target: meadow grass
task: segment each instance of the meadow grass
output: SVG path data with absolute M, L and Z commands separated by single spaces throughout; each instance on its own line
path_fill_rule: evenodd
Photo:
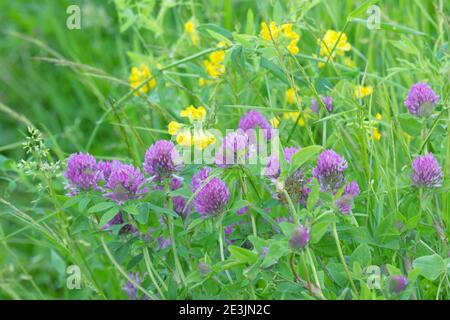
M 127 281 L 138 288 L 139 296 L 154 299 L 214 298 L 259 299 L 449 299 L 450 286 L 448 272 L 450 205 L 450 140 L 448 23 L 449 3 L 443 0 L 353 1 L 150 1 L 12 1 L 0 3 L 0 26 L 3 34 L 0 44 L 0 174 L 0 299 L 126 299 L 123 287 Z M 159 224 L 159 217 L 167 215 L 167 227 L 158 227 L 156 235 L 172 239 L 172 246 L 159 250 L 139 237 L 124 238 L 99 230 L 103 209 L 94 207 L 104 201 L 94 193 L 71 200 L 65 196 L 62 173 L 67 156 L 77 151 L 88 152 L 102 160 L 118 159 L 141 167 L 147 147 L 159 139 L 171 139 L 166 127 L 170 121 L 183 121 L 178 114 L 189 105 L 204 105 L 208 113 L 207 128 L 236 129 L 240 117 L 250 110 L 258 110 L 268 118 L 280 117 L 280 138 L 282 146 L 318 146 L 336 151 L 348 160 L 347 178 L 358 182 L 361 192 L 355 200 L 351 216 L 332 215 L 314 203 L 302 210 L 295 205 L 281 206 L 271 195 L 275 188 L 252 168 L 213 171 L 231 187 L 229 211 L 223 218 L 213 222 L 196 218 L 184 220 L 169 215 L 160 191 L 146 197 L 146 216 L 136 214 L 141 233 Z M 411 160 L 427 151 L 434 154 L 443 171 L 443 186 L 432 192 L 423 192 L 411 187 Z M 411 84 L 425 80 L 441 98 L 432 117 L 423 121 L 409 115 L 403 103 Z M 261 21 L 292 22 L 300 35 L 298 55 L 287 54 L 281 44 L 260 45 Z M 287 224 L 280 226 L 274 217 L 290 210 L 312 222 L 312 244 L 305 251 L 290 253 L 285 235 L 292 231 Z M 320 58 L 317 40 L 329 29 L 345 32 L 352 49 L 345 55 L 354 60 L 354 67 Z M 198 84 L 200 78 L 209 78 L 201 63 L 226 40 L 225 74 L 218 81 L 203 87 Z M 149 66 L 157 81 L 156 89 L 137 97 L 127 81 L 132 67 L 143 63 Z M 41 130 L 50 155 L 37 159 L 26 154 L 22 147 L 29 126 Z M 235 236 L 233 244 L 223 242 L 221 227 L 237 222 L 234 211 L 249 204 L 251 217 Z M 20 160 L 62 163 L 56 172 L 35 171 L 28 174 L 19 164 Z M 389 293 L 386 275 L 405 274 L 410 283 L 401 295 Z M 314 115 L 310 110 L 311 99 L 326 95 L 333 96 L 333 111 Z M 82 13 L 82 29 L 66 29 L 67 6 L 79 3 Z M 67 266 L 79 265 L 83 276 L 80 291 L 67 288 Z M 380 266 L 383 281 L 380 290 L 369 287 L 367 266 Z M 382 16 L 379 29 L 369 30 L 367 7 L 377 5 Z M 194 16 L 198 23 L 199 45 L 193 45 L 183 25 Z M 361 84 L 373 86 L 373 94 L 360 99 L 354 97 L 354 87 Z M 272 264 L 258 260 L 259 249 L 267 245 L 275 253 Z M 305 126 L 282 118 L 286 111 L 298 111 L 305 120 Z M 286 103 L 285 90 L 297 87 L 293 104 Z M 199 166 L 187 166 L 182 174 L 189 178 Z M 206 277 L 199 267 L 199 261 L 212 268 Z M 145 279 L 141 285 L 129 272 L 139 272 Z M 196 196 L 185 186 L 180 193 L 192 199 Z M 310 170 L 317 158 L 310 158 L 304 167 Z M 382 134 L 380 140 L 374 138 L 374 127 Z

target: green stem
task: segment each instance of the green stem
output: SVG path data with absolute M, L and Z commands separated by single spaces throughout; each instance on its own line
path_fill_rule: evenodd
M 353 292 L 353 293 L 356 297 L 358 296 L 357 292 L 358 292 L 354 283 L 351 275 L 346 263 L 340 243 L 339 237 L 337 232 L 336 223 L 334 220 L 332 224 L 332 229 L 333 235 L 335 239 L 336 244 L 341 262 L 342 263 L 347 276 L 351 285 Z
M 152 264 L 149 253 L 147 248 L 143 248 L 143 253 L 147 269 L 152 282 L 156 288 L 162 299 L 166 299 L 166 298 L 156 280 L 152 271 Z
M 287 191 L 284 188 L 283 192 L 288 202 L 290 208 L 292 212 L 294 220 L 294 222 L 297 226 L 299 223 L 299 218 L 295 207 Z
M 308 247 L 308 245 L 305 249 L 312 269 L 314 279 L 316 286 L 319 290 L 319 294 L 322 299 L 326 299 L 325 298 L 323 295 L 322 288 L 321 288 L 317 272 L 311 253 Z
M 218 238 L 220 251 L 221 261 L 224 262 L 225 260 L 224 252 L 223 239 L 223 230 L 221 218 L 220 219 L 218 223 Z M 228 271 L 229 270 L 225 270 L 226 275 L 230 282 L 232 281 L 232 279 Z

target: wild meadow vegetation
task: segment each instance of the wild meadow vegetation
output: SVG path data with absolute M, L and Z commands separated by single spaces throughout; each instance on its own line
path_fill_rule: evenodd
M 1 1 L 0 12 L 0 299 L 345 299 L 450 299 L 450 249 L 448 245 L 450 217 L 449 1 L 439 0 L 304 0 L 288 1 L 189 0 L 31 1 Z

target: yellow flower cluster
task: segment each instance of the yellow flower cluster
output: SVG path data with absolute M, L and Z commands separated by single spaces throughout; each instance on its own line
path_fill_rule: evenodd
M 202 121 L 205 119 L 206 115 L 206 109 L 202 106 L 201 106 L 197 108 L 192 105 L 190 105 L 190 106 L 181 111 L 180 114 L 181 117 L 188 117 L 191 122 L 198 121 Z
M 333 61 L 336 54 L 339 56 L 344 56 L 345 52 L 350 51 L 351 47 L 350 43 L 347 42 L 347 38 L 346 34 L 342 32 L 338 32 L 334 30 L 328 30 L 323 37 L 318 39 L 317 41 L 320 46 L 320 51 L 319 53 L 321 58 L 325 58 L 328 60 Z M 344 59 L 344 64 L 350 67 L 354 67 L 354 62 L 350 58 L 346 57 Z M 325 63 L 319 61 L 319 67 L 325 66 Z
M 131 69 L 131 73 L 129 77 L 129 80 L 131 88 L 134 89 L 138 88 L 144 81 L 148 82 L 133 93 L 137 96 L 140 94 L 144 94 L 148 92 L 156 86 L 157 82 L 155 77 L 153 77 L 149 69 L 145 64 L 142 64 L 138 67 L 134 67 Z M 149 80 L 147 79 L 152 78 Z
M 376 127 L 374 127 L 372 131 L 372 138 L 376 141 L 382 140 L 381 139 L 382 135 L 378 128 Z M 382 119 L 382 115 L 379 113 L 377 113 L 375 117 L 375 118 L 377 121 L 381 121 Z
M 197 30 L 197 24 L 195 20 L 194 19 L 190 19 L 192 20 L 187 21 L 184 25 L 185 32 L 188 34 L 191 40 L 194 45 L 198 45 L 200 41 L 200 39 Z
M 273 20 L 268 26 L 266 22 L 261 22 L 261 28 L 260 35 L 263 40 L 271 41 L 281 38 L 287 39 L 288 43 L 286 47 L 289 52 L 294 55 L 298 54 L 299 50 L 297 44 L 301 36 L 293 30 L 293 25 L 289 23 L 278 26 Z
M 294 88 L 288 88 L 285 93 L 285 99 L 288 105 L 289 104 L 296 104 L 296 89 Z M 299 96 L 299 100 L 301 103 L 301 100 Z
M 210 77 L 214 78 L 218 78 L 222 76 L 225 72 L 225 66 L 223 62 L 225 58 L 225 51 L 223 50 L 219 50 L 215 51 L 210 54 L 208 59 L 203 61 L 203 64 L 204 68 Z M 218 47 L 224 47 L 223 43 L 219 43 Z
M 171 121 L 168 125 L 168 133 L 173 136 L 175 136 L 175 139 L 178 144 L 184 146 L 190 146 L 194 145 L 195 148 L 202 150 L 208 146 L 216 142 L 216 138 L 211 133 L 206 130 L 195 128 L 193 130 L 192 126 L 182 124 L 175 121 Z M 191 123 L 204 121 L 206 117 L 206 109 L 202 106 L 197 108 L 191 105 L 180 112 L 180 116 L 183 117 L 188 118 Z
M 354 91 L 354 96 L 359 99 L 361 99 L 372 94 L 373 92 L 373 87 L 371 86 L 363 86 L 359 85 L 361 86 L 357 86 Z

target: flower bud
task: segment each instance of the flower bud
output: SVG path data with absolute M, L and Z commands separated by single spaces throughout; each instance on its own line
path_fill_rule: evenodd
M 402 275 L 395 275 L 390 277 L 390 288 L 391 292 L 398 294 L 405 290 L 408 284 L 408 281 L 406 277 Z
M 310 239 L 310 229 L 311 228 L 300 225 L 292 232 L 291 237 L 289 240 L 289 244 L 292 249 L 295 250 L 301 249 L 305 247 L 308 243 Z

